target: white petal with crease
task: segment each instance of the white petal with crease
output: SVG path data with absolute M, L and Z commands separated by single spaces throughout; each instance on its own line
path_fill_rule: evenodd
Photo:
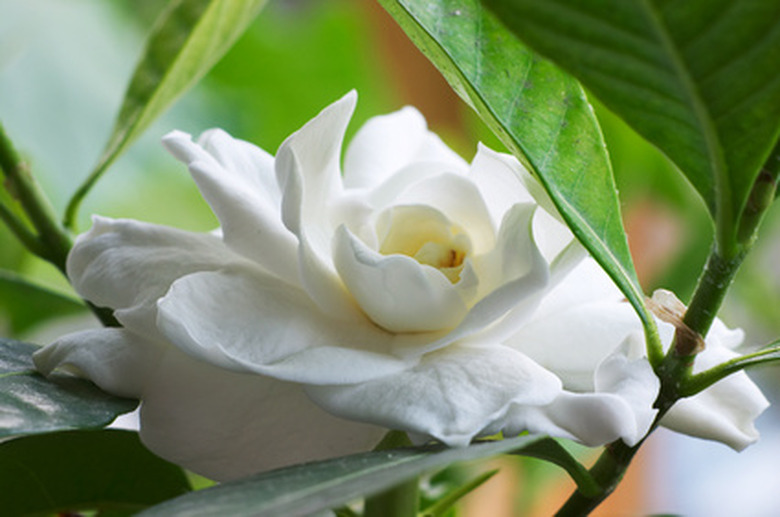
M 235 268 L 230 270 L 189 275 L 175 282 L 166 296 L 159 301 L 158 325 L 162 333 L 174 344 L 191 355 L 235 371 L 250 371 L 292 381 L 317 384 L 334 384 L 360 382 L 397 372 L 411 364 L 384 353 L 393 337 L 366 321 L 361 325 L 346 325 L 321 313 L 303 292 L 274 278 L 246 268 Z
M 233 264 L 244 262 L 241 257 L 231 252 L 218 238 L 208 234 L 198 234 L 174 229 L 169 227 L 129 220 L 114 220 L 94 216 L 92 229 L 77 239 L 67 262 L 68 275 L 75 289 L 86 299 L 100 307 L 109 307 L 117 310 L 117 316 L 124 325 L 153 339 L 159 337 L 155 330 L 156 300 L 163 295 L 177 278 L 193 272 L 215 270 Z
M 334 387 L 330 386 L 310 387 L 308 391 L 312 399 L 332 413 L 348 418 L 374 423 L 393 429 L 403 429 L 432 436 L 450 445 L 464 446 L 490 422 L 502 415 L 509 401 L 518 400 L 528 404 L 545 404 L 554 399 L 560 391 L 560 380 L 520 354 L 502 346 L 466 347 L 451 346 L 446 349 L 425 356 L 419 365 L 398 374 L 351 386 Z
M 201 137 L 200 141 L 204 147 L 191 141 L 190 135 L 176 131 L 165 136 L 163 142 L 171 153 L 187 165 L 202 194 L 220 221 L 224 240 L 230 247 L 248 258 L 257 262 L 287 282 L 297 283 L 298 273 L 295 263 L 297 239 L 282 223 L 280 215 L 280 192 L 276 184 L 272 158 L 261 150 L 247 143 L 234 139 L 222 131 L 212 130 Z
M 80 332 L 64 336 L 52 344 L 36 352 L 33 357 L 37 369 L 46 376 L 56 368 L 61 368 L 88 378 L 104 390 L 122 397 L 141 398 L 144 394 L 148 381 L 154 375 L 165 352 L 166 345 L 155 343 L 124 329 L 94 329 Z

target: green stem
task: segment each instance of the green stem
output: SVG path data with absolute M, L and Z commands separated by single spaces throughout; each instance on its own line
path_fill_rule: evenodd
M 463 485 L 453 490 L 418 514 L 418 517 L 441 517 L 447 512 L 461 499 L 476 489 L 490 479 L 499 472 L 498 468 L 479 475 Z
M 45 252 L 40 242 L 35 234 L 30 231 L 23 221 L 16 216 L 10 208 L 0 201 L 0 218 L 10 230 L 23 244 L 27 249 L 39 256 Z
M 730 259 L 725 259 L 721 257 L 717 250 L 713 250 L 710 255 L 693 297 L 683 319 L 683 323 L 692 331 L 702 336 L 706 335 L 729 288 L 745 256 L 747 250 Z
M 38 233 L 39 246 L 31 247 L 30 251 L 53 264 L 65 274 L 65 266 L 67 255 L 73 245 L 69 234 L 58 222 L 51 204 L 30 172 L 28 166 L 23 162 L 0 124 L 0 165 L 6 177 L 6 181 L 10 191 L 19 201 L 32 225 Z M 20 239 L 26 246 L 27 241 Z
M 579 491 L 575 491 L 555 515 L 559 517 L 571 517 L 587 515 L 614 491 L 622 479 L 631 461 L 641 445 L 642 441 L 631 448 L 621 441 L 616 441 L 606 447 L 597 461 L 590 470 L 591 475 L 601 487 L 601 492 L 592 496 L 585 495 Z
M 773 362 L 780 361 L 780 340 L 772 343 L 765 348 L 752 353 L 743 355 L 715 366 L 690 377 L 681 387 L 680 392 L 682 397 L 692 396 L 704 390 L 724 378 L 752 366 L 764 365 Z
M 0 123 L 0 169 L 4 174 L 7 187 L 12 196 L 18 200 L 37 234 L 33 234 L 21 220 L 4 204 L 0 203 L 0 220 L 4 221 L 20 241 L 26 246 L 29 251 L 53 264 L 67 277 L 66 264 L 68 254 L 73 244 L 69 232 L 59 224 L 53 208 L 34 177 L 30 174 L 28 166 L 22 161 L 4 129 Z M 87 303 L 91 310 L 105 326 L 118 327 L 120 325 L 109 309 L 99 308 L 88 302 Z
M 385 491 L 366 498 L 364 512 L 364 517 L 411 517 L 417 515 L 419 504 L 419 478 L 415 477 Z M 412 444 L 405 432 L 390 430 L 373 450 L 386 450 L 411 446 Z
M 419 502 L 418 497 L 418 487 L 419 479 L 416 477 L 398 485 L 388 490 L 372 496 L 366 499 L 364 517 L 412 517 L 417 515 Z

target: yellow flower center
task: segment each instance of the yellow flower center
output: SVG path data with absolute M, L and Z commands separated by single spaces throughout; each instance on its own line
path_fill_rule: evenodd
M 377 228 L 381 244 L 378 252 L 386 255 L 395 254 L 402 254 L 413 258 L 421 264 L 432 266 L 437 269 L 453 283 L 458 283 L 464 265 L 464 261 L 471 251 L 471 242 L 463 229 L 450 221 L 439 210 L 426 206 L 399 206 L 386 211 L 378 220 Z

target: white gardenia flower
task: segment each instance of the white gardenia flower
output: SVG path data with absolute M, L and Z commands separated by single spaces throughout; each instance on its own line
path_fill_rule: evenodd
M 124 328 L 92 330 L 66 336 L 35 354 L 36 365 L 44 374 L 62 366 L 87 377 L 109 392 L 141 399 L 141 437 L 151 451 L 213 479 L 224 480 L 283 465 L 371 449 L 389 427 L 458 446 L 487 434 L 548 433 L 597 446 L 620 438 L 635 444 L 651 426 L 659 384 L 634 338 L 639 322 L 618 291 L 590 258 L 585 258 L 540 188 L 516 160 L 481 146 L 470 166 L 427 130 L 422 116 L 412 108 L 369 120 L 348 146 L 341 166 L 342 139 L 357 98 L 353 91 L 330 106 L 284 142 L 275 157 L 218 129 L 205 132 L 197 142 L 178 131 L 164 137 L 165 146 L 186 165 L 222 225 L 219 232 L 199 234 L 136 221 L 95 218 L 92 230 L 79 237 L 68 259 L 68 274 L 77 292 L 96 305 L 111 308 Z M 730 432 L 740 416 L 722 418 Z

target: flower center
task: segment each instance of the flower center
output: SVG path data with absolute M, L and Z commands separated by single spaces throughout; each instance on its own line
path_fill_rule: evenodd
M 464 265 L 464 261 L 471 251 L 471 242 L 463 229 L 450 221 L 439 211 L 431 207 L 414 205 L 394 207 L 383 213 L 377 224 L 377 231 L 381 243 L 379 252 L 385 255 L 394 254 L 402 254 L 413 258 L 419 263 L 436 268 L 453 283 L 458 283 Z

